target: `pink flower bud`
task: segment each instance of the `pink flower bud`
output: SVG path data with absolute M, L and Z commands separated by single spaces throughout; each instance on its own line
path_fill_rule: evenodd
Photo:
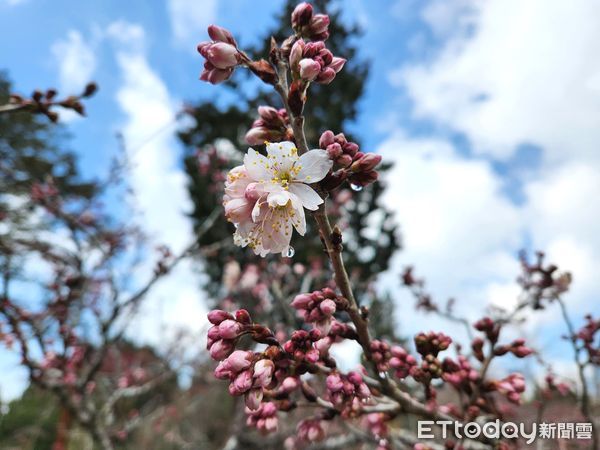
M 311 295 L 309 294 L 298 294 L 294 299 L 290 305 L 296 309 L 307 309 L 313 301 Z
M 317 14 L 312 17 L 309 24 L 311 33 L 316 34 L 320 34 L 326 32 L 330 23 L 330 19 L 328 15 L 324 14 Z
M 356 143 L 352 142 L 348 142 L 344 147 L 344 153 L 354 157 L 357 153 L 359 149 L 359 147 Z
M 226 29 L 216 25 L 210 25 L 208 28 L 208 34 L 212 40 L 227 43 L 236 46 L 236 42 L 231 33 Z
M 290 67 L 294 70 L 298 65 L 303 56 L 305 45 L 304 41 L 302 39 L 298 39 L 293 45 L 290 53 L 289 60 Z
M 226 362 L 231 370 L 237 372 L 243 371 L 251 366 L 251 359 L 253 355 L 250 351 L 237 350 L 230 354 L 224 362 Z
M 337 160 L 343 153 L 342 147 L 337 143 L 333 143 L 327 147 L 327 152 L 329 157 L 333 160 Z
M 533 353 L 533 350 L 527 347 L 523 346 L 516 348 L 513 352 L 513 354 L 519 358 L 523 358 Z
M 207 338 L 215 340 L 220 339 L 219 330 L 218 325 L 214 325 L 208 330 L 207 334 Z
M 519 392 L 523 392 L 524 391 L 526 386 L 525 384 L 525 380 L 523 376 L 519 374 L 517 374 L 513 377 L 512 382 L 512 384 L 515 389 Z
M 233 382 L 229 386 L 229 391 L 231 395 L 238 396 L 243 394 L 249 390 L 252 386 L 252 370 L 245 370 L 237 375 Z
M 271 360 L 265 359 L 260 359 L 254 366 L 254 377 L 255 381 L 254 385 L 257 386 L 264 387 L 268 386 L 271 382 L 271 378 L 274 371 L 274 364 Z
M 336 72 L 332 69 L 330 67 L 326 67 L 326 68 L 322 70 L 316 79 L 316 81 L 322 84 L 328 84 L 335 78 Z
M 212 43 L 208 41 L 206 41 L 199 43 L 197 46 L 197 50 L 201 55 L 205 57 L 207 49 Z
M 336 162 L 341 166 L 345 168 L 350 166 L 352 163 L 352 158 L 351 156 L 347 154 L 343 154 L 339 158 L 338 157 Z
M 302 78 L 308 81 L 313 81 L 319 74 L 321 70 L 321 65 L 317 61 L 308 58 L 304 58 L 299 61 L 299 71 L 301 78 Z
M 208 61 L 205 63 L 205 67 L 200 77 L 201 81 L 206 81 L 212 84 L 218 84 L 229 79 L 233 72 L 233 68 L 227 69 L 218 69 L 213 66 Z
M 222 42 L 216 42 L 207 47 L 206 48 L 204 53 L 207 60 L 214 66 L 219 69 L 229 69 L 236 66 L 239 63 L 238 58 L 238 50 L 230 44 Z
M 232 371 L 230 369 L 229 365 L 226 360 L 225 361 L 221 361 L 217 366 L 214 371 L 214 376 L 218 379 L 225 380 L 223 379 L 228 379 L 232 376 Z
M 338 373 L 334 373 L 332 374 L 331 374 L 327 377 L 326 382 L 327 389 L 333 393 L 337 392 L 343 389 L 344 385 L 343 381 Z
M 250 145 L 262 145 L 268 138 L 269 131 L 263 127 L 253 127 L 246 133 L 245 138 L 246 142 Z
M 228 318 L 219 324 L 219 334 L 222 339 L 235 339 L 240 333 L 242 329 L 242 325 L 234 320 Z
M 299 380 L 295 377 L 287 377 L 282 381 L 281 386 L 284 391 L 289 393 L 290 392 L 298 388 L 299 384 Z
M 330 316 L 334 314 L 336 310 L 336 305 L 334 301 L 330 299 L 325 299 L 320 303 L 319 308 L 323 313 Z
M 333 57 L 331 62 L 328 67 L 332 68 L 337 74 L 344 66 L 347 60 L 343 58 L 339 57 Z
M 210 348 L 209 352 L 212 358 L 216 360 L 221 360 L 227 357 L 233 351 L 234 347 L 233 343 L 230 341 L 218 340 Z
M 291 15 L 291 19 L 292 27 L 295 29 L 308 25 L 313 15 L 313 9 L 312 5 L 306 2 L 302 2 L 296 6 Z
M 328 146 L 334 143 L 334 135 L 332 131 L 330 130 L 326 130 L 328 131 L 323 132 L 319 140 L 319 147 L 322 149 L 327 149 Z
M 325 354 L 330 348 L 333 343 L 332 339 L 328 337 L 319 340 L 315 343 L 315 347 L 321 354 Z
M 309 350 L 305 353 L 305 358 L 307 362 L 315 364 L 319 359 L 319 352 L 315 349 L 314 348 Z
M 279 121 L 280 119 L 277 109 L 273 107 L 269 106 L 259 106 L 258 109 L 259 116 L 264 119 L 264 120 L 269 122 L 274 121 Z
M 379 155 L 372 153 L 367 153 L 359 159 L 354 162 L 351 167 L 351 170 L 357 172 L 366 172 L 371 170 L 375 168 L 381 161 L 382 157 Z
M 317 56 L 320 52 L 322 50 L 326 48 L 324 42 L 320 41 L 315 41 L 317 42 L 310 42 L 305 45 L 305 50 L 304 52 L 305 56 L 311 56 L 309 57 Z
M 223 321 L 227 319 L 233 319 L 233 316 L 229 313 L 225 311 L 221 310 L 213 310 L 209 312 L 207 316 L 209 321 L 214 325 L 218 325 Z
M 262 388 L 255 388 L 246 393 L 245 399 L 245 403 L 248 409 L 253 410 L 257 410 L 260 406 L 263 397 L 263 393 Z
M 235 312 L 235 319 L 239 322 L 243 324 L 249 324 L 251 323 L 251 319 L 249 313 L 244 309 L 240 309 Z
M 363 383 L 363 381 L 362 376 L 357 372 L 353 371 L 348 373 L 347 377 L 349 381 L 356 385 Z

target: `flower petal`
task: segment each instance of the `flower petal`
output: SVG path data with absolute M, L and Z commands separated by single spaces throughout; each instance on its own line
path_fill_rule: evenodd
M 249 147 L 247 154 L 244 157 L 244 165 L 249 177 L 254 181 L 263 182 L 271 179 L 273 175 L 272 174 L 271 167 L 267 158 Z
M 291 183 L 289 188 L 290 192 L 297 196 L 301 203 L 301 205 L 308 209 L 313 211 L 318 209 L 319 205 L 323 203 L 323 199 L 320 197 L 316 191 L 306 184 L 302 183 L 295 182 Z
M 292 202 L 293 212 L 291 219 L 294 227 L 301 236 L 304 236 L 306 231 L 306 219 L 304 209 L 300 200 L 298 197 L 292 194 L 291 197 Z
M 274 173 L 282 172 L 287 173 L 291 169 L 295 162 L 299 159 L 296 146 L 293 142 L 287 141 L 277 143 L 268 143 L 266 147 L 270 164 Z
M 284 206 L 290 201 L 290 196 L 288 192 L 284 190 L 277 190 L 279 191 L 272 192 L 268 194 L 267 200 L 270 207 Z
M 309 151 L 301 156 L 295 166 L 295 168 L 300 168 L 293 181 L 299 181 L 307 183 L 314 183 L 323 179 L 331 168 L 333 163 L 329 157 L 327 151 L 319 149 L 315 149 Z

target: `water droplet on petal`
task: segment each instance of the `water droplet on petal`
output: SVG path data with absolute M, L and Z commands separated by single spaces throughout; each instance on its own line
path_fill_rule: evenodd
M 295 254 L 295 250 L 292 246 L 288 246 L 288 247 L 284 253 L 284 256 L 290 258 L 294 256 Z
M 363 187 L 360 185 L 354 184 L 350 184 L 351 189 L 356 192 L 362 191 Z

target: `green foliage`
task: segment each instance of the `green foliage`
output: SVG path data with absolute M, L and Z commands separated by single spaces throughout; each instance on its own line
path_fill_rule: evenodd
M 37 450 L 50 450 L 54 441 L 58 416 L 58 403 L 52 394 L 30 386 L 20 398 L 9 402 L 7 413 L 0 415 L 0 448 L 4 449 Z

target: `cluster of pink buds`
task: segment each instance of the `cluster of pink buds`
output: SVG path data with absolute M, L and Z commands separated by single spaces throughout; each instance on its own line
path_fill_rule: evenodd
M 343 133 L 335 134 L 330 130 L 326 130 L 321 136 L 319 140 L 319 147 L 327 151 L 329 156 L 337 167 L 346 168 L 350 167 L 353 161 L 355 156 L 359 151 L 359 147 L 356 143 L 348 141 Z
M 471 344 L 471 350 L 472 348 L 473 355 L 478 361 L 483 362 L 485 358 L 483 351 L 484 343 L 485 345 L 484 340 L 478 337 L 478 338 L 473 339 L 472 343 Z
M 248 415 L 246 422 L 248 426 L 254 427 L 262 433 L 264 434 L 276 431 L 278 427 L 277 406 L 272 402 L 262 403 L 256 410 L 247 409 L 246 412 Z
M 334 189 L 346 180 L 353 185 L 363 187 L 375 182 L 378 178 L 378 173 L 375 169 L 377 165 L 381 162 L 382 157 L 373 153 L 366 153 L 360 152 L 357 144 L 353 142 L 348 141 L 343 133 L 335 135 L 331 130 L 327 130 L 320 136 L 319 143 L 320 148 L 326 150 L 331 160 L 334 161 L 334 172 L 325 179 L 323 183 L 328 190 Z
M 378 371 L 382 372 L 386 372 L 391 369 L 396 370 L 395 375 L 401 379 L 406 378 L 413 370 L 417 365 L 417 360 L 403 348 L 396 345 L 392 346 L 385 341 L 373 340 L 370 345 L 371 357 L 373 361 L 377 364 Z
M 253 122 L 251 129 L 246 133 L 245 138 L 246 142 L 250 145 L 262 145 L 266 141 L 272 142 L 293 141 L 294 138 L 287 113 L 285 109 L 278 109 L 268 106 L 260 106 L 258 109 L 259 118 Z
M 590 364 L 600 365 L 600 344 L 597 343 L 596 334 L 600 329 L 600 320 L 594 320 L 590 314 L 585 317 L 587 323 L 575 334 L 575 339 L 580 340 L 588 355 Z
M 417 352 L 425 358 L 427 355 L 431 355 L 435 357 L 442 351 L 446 350 L 452 342 L 451 338 L 440 332 L 438 333 L 432 331 L 428 333 L 420 333 L 414 337 Z
M 200 79 L 208 82 L 212 84 L 217 84 L 230 78 L 236 66 L 240 65 L 247 58 L 237 49 L 237 44 L 231 33 L 227 30 L 221 27 L 211 24 L 208 28 L 209 37 L 213 40 L 200 43 L 197 48 L 198 52 L 206 59 Z
M 229 391 L 231 395 L 236 396 L 245 395 L 246 406 L 251 410 L 255 410 L 259 408 L 263 397 L 263 390 L 271 384 L 272 378 L 275 368 L 273 361 L 266 359 L 260 359 L 259 354 L 250 351 L 236 350 L 224 360 L 219 363 L 214 373 L 216 378 L 230 380 Z
M 330 21 L 329 16 L 325 14 L 314 14 L 312 5 L 308 3 L 304 2 L 299 4 L 298 4 L 291 14 L 291 21 L 292 27 L 299 35 L 312 40 L 318 40 L 325 41 L 329 36 L 328 28 Z
M 524 290 L 531 298 L 531 306 L 535 309 L 544 309 L 543 301 L 547 300 L 551 301 L 559 295 L 567 291 L 572 281 L 572 277 L 570 273 L 566 272 L 560 272 L 555 264 L 544 264 L 545 256 L 543 252 L 536 252 L 536 262 L 530 263 L 525 252 L 520 255 L 521 264 L 523 272 L 518 281 Z
M 378 412 L 366 414 L 365 420 L 365 424 L 368 429 L 371 433 L 378 441 L 377 450 L 387 450 L 391 449 L 387 438 L 389 431 L 388 425 L 387 423 L 390 418 L 384 413 Z
M 243 309 L 236 311 L 235 315 L 222 310 L 213 310 L 208 315 L 208 320 L 214 325 L 208 330 L 207 343 L 207 347 L 212 358 L 216 360 L 222 360 L 231 354 L 235 347 L 235 343 L 236 339 L 247 331 L 251 321 L 250 317 L 247 311 Z
M 83 93 L 76 95 L 69 95 L 61 100 L 57 99 L 58 93 L 56 89 L 51 88 L 43 92 L 37 89 L 32 93 L 30 98 L 26 98 L 21 95 L 15 94 L 10 94 L 9 100 L 9 104 L 13 105 L 19 109 L 23 109 L 35 114 L 43 114 L 51 121 L 56 123 L 59 119 L 59 115 L 54 109 L 56 106 L 72 110 L 82 116 L 85 116 L 85 109 L 81 100 L 93 96 L 98 89 L 97 83 L 91 82 L 85 86 Z
M 500 325 L 488 317 L 484 317 L 478 321 L 474 324 L 474 328 L 479 331 L 485 333 L 487 338 L 490 343 L 495 344 L 498 340 L 500 332 Z
M 392 356 L 391 351 L 391 346 L 387 342 L 373 339 L 371 342 L 370 347 L 371 357 L 373 361 L 377 364 L 377 368 L 379 372 L 387 372 L 390 368 L 389 361 Z
M 345 375 L 335 372 L 328 375 L 326 380 L 327 394 L 328 398 L 341 413 L 342 417 L 356 417 L 362 409 L 362 402 L 370 398 L 371 392 L 361 376 L 358 372 L 353 371 Z
M 291 304 L 302 316 L 305 322 L 314 324 L 317 329 L 324 335 L 328 334 L 331 328 L 332 318 L 336 311 L 344 311 L 348 306 L 348 301 L 343 297 L 337 295 L 334 290 L 327 288 L 322 289 L 322 290 L 304 294 L 300 294 L 295 297 Z
M 329 84 L 343 67 L 346 62 L 345 58 L 336 57 L 325 47 L 325 43 L 321 41 L 305 43 L 302 39 L 298 39 L 292 47 L 289 58 L 290 67 L 294 80 L 302 80 L 306 82 L 315 82 L 323 84 Z
M 323 421 L 317 418 L 309 418 L 311 419 L 306 419 L 299 422 L 296 429 L 297 435 L 298 440 L 306 442 L 317 442 L 323 440 L 325 436 L 325 432 L 323 428 Z
M 548 373 L 545 378 L 546 383 L 547 387 L 546 392 L 549 393 L 553 391 L 558 391 L 560 395 L 565 396 L 572 392 L 571 387 L 567 383 L 563 382 L 557 382 L 553 373 Z
M 457 362 L 449 358 L 445 358 L 442 364 L 442 368 L 443 372 L 442 379 L 450 384 L 460 391 L 468 391 L 470 388 L 470 382 L 476 382 L 479 378 L 479 372 L 473 368 L 465 356 L 459 354 Z
M 417 365 L 416 359 L 411 355 L 403 348 L 399 346 L 392 346 L 391 351 L 392 356 L 389 361 L 389 367 L 395 370 L 395 376 L 401 379 L 406 378 L 414 369 Z
M 515 404 L 520 404 L 521 400 L 521 395 L 525 390 L 525 380 L 522 374 L 514 373 L 496 383 L 496 387 L 498 391 L 505 395 L 509 401 Z
M 525 346 L 525 339 L 515 339 L 510 345 L 506 345 L 498 346 L 494 349 L 494 354 L 497 356 L 501 356 L 507 353 L 511 353 L 515 356 L 519 358 L 523 358 L 528 356 L 532 354 L 533 350 Z
M 322 335 L 320 331 L 316 329 L 314 329 L 309 332 L 304 330 L 297 330 L 292 333 L 291 339 L 284 343 L 283 348 L 286 352 L 290 354 L 295 361 L 300 363 L 305 362 L 311 364 L 316 363 L 319 359 L 320 354 L 314 345 L 314 343 L 321 339 Z

